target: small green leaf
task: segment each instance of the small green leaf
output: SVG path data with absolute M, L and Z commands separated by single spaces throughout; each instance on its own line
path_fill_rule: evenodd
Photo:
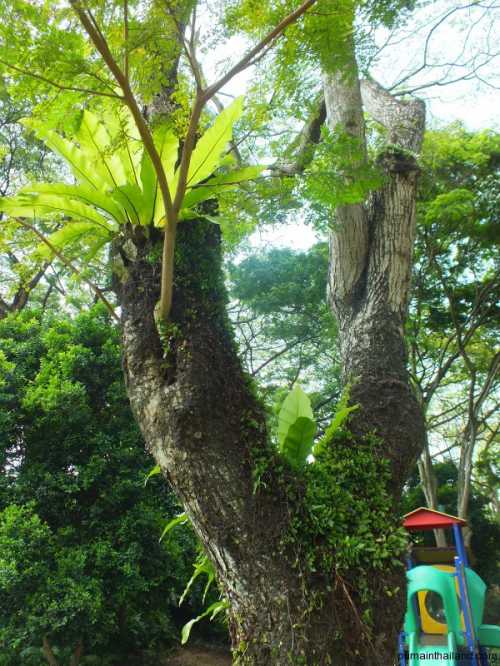
M 184 625 L 181 632 L 181 643 L 182 645 L 186 644 L 189 639 L 192 627 L 198 622 L 209 615 L 211 621 L 221 612 L 229 607 L 227 600 L 219 600 L 210 605 L 204 612 Z
M 187 584 L 183 592 L 179 601 L 179 606 L 182 604 L 196 579 L 201 575 L 204 574 L 209 578 L 204 589 L 203 600 L 204 601 L 210 587 L 215 578 L 215 570 L 212 563 L 206 554 L 201 553 L 194 564 L 194 572 Z
M 306 417 L 299 417 L 290 427 L 280 449 L 283 455 L 294 468 L 299 469 L 305 465 L 308 456 L 312 453 L 312 449 L 317 427 L 316 422 Z
M 314 418 L 309 398 L 298 384 L 296 384 L 283 402 L 278 418 L 278 443 L 281 448 L 290 428 L 299 417 L 305 417 L 314 422 Z
M 170 520 L 165 527 L 159 539 L 160 543 L 166 535 L 175 527 L 178 525 L 183 525 L 189 522 L 189 518 L 185 512 Z
M 159 465 L 156 465 L 149 471 L 145 478 L 144 483 L 145 487 L 150 478 L 153 476 L 161 474 L 161 469 Z

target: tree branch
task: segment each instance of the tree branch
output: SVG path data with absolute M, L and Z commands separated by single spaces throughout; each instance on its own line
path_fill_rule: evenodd
M 257 55 L 280 36 L 285 30 L 290 25 L 296 21 L 311 7 L 318 1 L 316 0 L 305 0 L 298 8 L 287 16 L 255 46 L 234 66 L 223 76 L 216 82 L 206 89 L 204 97 L 206 102 L 235 76 L 245 70 L 252 62 Z
M 89 279 L 85 277 L 83 273 L 66 257 L 35 227 L 22 218 L 15 217 L 15 220 L 25 228 L 33 232 L 51 251 L 58 259 L 93 290 L 96 295 L 104 304 L 114 319 L 120 323 L 120 319 L 116 313 L 114 308 L 105 296 L 101 289 Z
M 420 150 L 423 138 L 425 123 L 425 103 L 417 98 L 403 101 L 397 99 L 372 78 L 366 78 L 361 81 L 361 92 L 364 109 L 378 122 L 389 130 L 388 142 L 416 152 Z
M 312 160 L 314 155 L 314 149 L 321 139 L 321 129 L 326 119 L 326 106 L 323 94 L 321 94 L 314 107 L 310 116 L 307 120 L 298 136 L 289 147 L 287 152 L 294 157 L 289 161 L 278 162 L 269 168 L 278 175 L 284 175 L 288 176 L 301 174 Z
M 113 93 L 108 93 L 79 87 L 62 85 L 41 75 L 28 70 L 24 70 L 24 69 L 0 59 L 0 64 L 12 70 L 22 74 L 41 81 L 61 90 L 85 93 L 85 94 L 92 95 L 102 96 L 115 99 L 122 100 L 124 99 L 122 97 Z

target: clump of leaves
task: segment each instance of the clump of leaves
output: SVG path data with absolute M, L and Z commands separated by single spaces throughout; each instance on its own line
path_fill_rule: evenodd
M 338 127 L 333 132 L 326 128 L 322 129 L 322 141 L 318 146 L 313 160 L 305 172 L 305 177 L 299 186 L 304 197 L 311 202 L 311 207 L 316 218 L 326 219 L 327 224 L 331 224 L 332 216 L 334 209 L 339 206 L 363 202 L 369 193 L 382 185 L 383 177 L 379 168 L 375 165 L 365 161 L 363 154 L 363 148 L 359 140 Z
M 326 443 L 342 426 L 351 413 L 357 409 L 358 405 L 349 405 L 349 387 L 344 391 L 331 424 L 327 432 L 328 438 L 325 436 L 313 447 L 317 426 L 313 413 L 310 400 L 300 386 L 296 384 L 284 400 L 278 418 L 278 430 L 277 434 L 279 450 L 281 454 L 293 468 L 297 470 L 302 468 L 311 454 L 319 455 Z
M 216 574 L 214 565 L 202 549 L 201 544 L 198 544 L 198 555 L 193 565 L 194 571 L 185 588 L 179 600 L 179 606 L 183 603 L 191 591 L 194 584 L 200 576 L 206 576 L 206 580 L 203 591 L 202 602 L 204 603 L 211 588 L 216 579 Z M 206 617 L 209 617 L 210 621 L 214 620 L 219 614 L 229 608 L 229 602 L 220 594 L 220 598 L 213 602 L 198 615 L 190 620 L 182 627 L 181 634 L 181 644 L 186 644 L 190 637 L 191 631 L 194 625 Z M 172 519 L 165 527 L 160 538 L 160 541 L 175 527 L 179 525 L 187 526 L 191 525 L 188 515 L 184 512 Z M 149 474 L 156 474 L 156 466 Z
M 279 451 L 292 467 L 299 469 L 304 466 L 308 457 L 312 452 L 314 437 L 316 433 L 317 425 L 313 415 L 310 400 L 297 383 L 283 402 L 278 418 L 278 441 Z
M 83 112 L 79 129 L 71 140 L 62 136 L 41 121 L 24 121 L 46 145 L 62 157 L 76 180 L 76 184 L 60 183 L 34 183 L 23 188 L 15 197 L 2 199 L 0 209 L 12 218 L 40 218 L 57 228 L 37 250 L 38 254 L 46 257 L 72 246 L 86 246 L 87 262 L 126 225 L 163 228 L 165 224 L 165 210 L 153 164 L 141 141 L 137 128 L 129 111 L 109 108 L 98 116 L 87 110 Z M 187 188 L 180 211 L 180 220 L 199 218 L 203 216 L 198 207 L 202 202 L 215 197 L 221 192 L 235 188 L 241 182 L 259 176 L 262 167 L 252 166 L 231 171 L 231 160 L 225 153 L 235 123 L 243 113 L 243 100 L 241 96 L 220 113 L 198 142 L 193 152 L 187 179 Z M 154 133 L 154 142 L 160 156 L 170 190 L 175 193 L 179 176 L 176 166 L 179 153 L 179 139 L 168 125 L 161 125 Z

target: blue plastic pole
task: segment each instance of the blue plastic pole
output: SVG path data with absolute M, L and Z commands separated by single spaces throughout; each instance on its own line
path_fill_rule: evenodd
M 466 643 L 470 653 L 472 666 L 481 666 L 477 657 L 477 647 L 475 637 L 475 633 L 472 620 L 472 615 L 463 561 L 459 555 L 455 558 L 455 575 L 458 579 L 460 595 L 460 603 L 464 618 Z
M 406 666 L 406 660 L 405 649 L 404 640 L 405 636 L 405 632 L 400 632 L 399 637 L 398 643 L 399 647 L 399 662 L 400 666 Z
M 468 567 L 469 565 L 465 547 L 463 539 L 462 530 L 461 526 L 455 523 L 453 526 L 453 531 L 455 544 L 457 553 L 460 558 L 462 562 L 464 567 Z

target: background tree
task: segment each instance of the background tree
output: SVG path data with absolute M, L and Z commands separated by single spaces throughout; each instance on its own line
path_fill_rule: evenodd
M 286 248 L 277 248 L 253 254 L 229 266 L 230 298 L 229 313 L 234 326 L 242 360 L 249 374 L 256 379 L 270 406 L 279 406 L 295 382 L 299 382 L 309 395 L 321 433 L 331 421 L 340 395 L 336 327 L 326 300 L 326 275 L 328 263 L 328 248 L 326 243 L 318 243 L 308 250 L 299 252 Z
M 21 186 L 31 179 L 51 177 L 54 171 L 54 159 L 48 150 L 25 131 L 19 121 L 30 113 L 31 106 L 27 100 L 16 101 L 11 98 L 4 81 L 0 81 L 0 197 L 12 194 Z M 2 254 L 0 280 L 1 289 L 0 304 L 0 316 L 4 317 L 10 312 L 18 312 L 25 307 L 31 294 L 40 284 L 45 282 L 51 262 L 26 264 L 26 249 L 27 239 L 25 234 L 19 232 L 18 227 L 14 226 L 2 235 Z M 42 293 L 47 295 L 47 286 Z
M 121 374 L 119 332 L 111 326 L 101 306 L 72 320 L 51 315 L 42 323 L 37 311 L 28 310 L 0 321 L 0 346 L 2 362 L 0 397 L 1 464 L 0 499 L 0 637 L 2 665 L 40 664 L 42 651 L 49 664 L 70 663 L 75 666 L 83 656 L 101 664 L 144 659 L 148 649 L 155 658 L 161 648 L 176 643 L 183 620 L 198 609 L 199 597 L 195 594 L 184 611 L 177 611 L 177 600 L 189 575 L 195 550 L 192 536 L 179 532 L 165 544 L 157 542 L 166 521 L 175 514 L 178 506 L 165 485 L 153 478 L 145 488 L 144 481 L 153 461 L 143 450 L 142 439 L 130 412 Z
M 498 417 L 498 388 L 500 359 L 496 342 L 498 311 L 496 300 L 499 285 L 497 213 L 495 208 L 499 150 L 498 135 L 490 132 L 469 133 L 457 124 L 445 130 L 428 132 L 423 153 L 423 172 L 418 205 L 419 234 L 417 239 L 413 302 L 409 329 L 411 373 L 426 417 L 429 434 L 438 452 L 456 449 L 459 474 L 456 513 L 468 519 L 468 501 L 471 483 L 475 447 L 495 440 Z M 436 482 L 433 478 L 431 450 L 426 445 L 419 467 L 427 504 L 432 508 L 437 508 Z

